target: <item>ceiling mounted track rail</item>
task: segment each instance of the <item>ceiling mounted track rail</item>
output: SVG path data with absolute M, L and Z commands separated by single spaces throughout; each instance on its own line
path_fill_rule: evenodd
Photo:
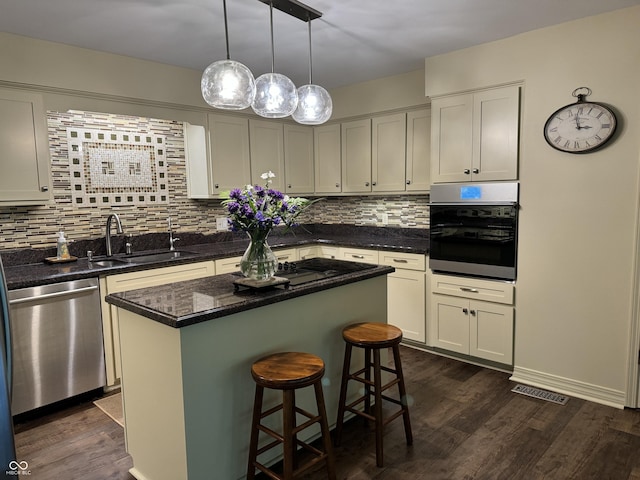
M 272 4 L 274 8 L 306 22 L 322 17 L 322 13 L 296 0 L 258 0 L 268 5 Z

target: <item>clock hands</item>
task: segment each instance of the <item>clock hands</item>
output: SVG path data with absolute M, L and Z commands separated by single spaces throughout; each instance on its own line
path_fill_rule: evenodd
M 576 128 L 577 130 L 588 129 L 592 128 L 591 126 L 587 125 L 580 125 L 580 119 L 579 114 L 576 114 L 575 116 Z

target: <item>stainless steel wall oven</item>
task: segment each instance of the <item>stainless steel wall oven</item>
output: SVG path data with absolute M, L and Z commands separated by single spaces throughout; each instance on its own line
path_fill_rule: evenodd
M 434 272 L 460 274 L 508 280 L 514 280 L 516 276 L 518 216 L 518 200 L 519 186 L 517 182 L 499 183 L 455 184 L 437 184 L 432 186 L 430 201 L 430 233 L 429 266 Z

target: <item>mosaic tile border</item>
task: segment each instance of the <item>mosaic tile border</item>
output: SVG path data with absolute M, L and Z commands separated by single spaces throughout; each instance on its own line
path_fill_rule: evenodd
M 110 131 L 67 127 L 67 135 L 72 203 L 77 207 L 101 207 L 119 205 L 134 205 L 167 204 L 169 200 L 166 149 L 166 141 L 165 136 L 135 132 Z

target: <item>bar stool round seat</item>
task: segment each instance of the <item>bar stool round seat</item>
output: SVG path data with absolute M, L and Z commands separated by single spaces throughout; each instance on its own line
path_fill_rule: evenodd
M 391 324 L 363 322 L 346 326 L 341 333 L 345 342 L 345 351 L 335 435 L 335 444 L 340 445 L 345 412 L 351 412 L 375 423 L 376 447 L 376 463 L 378 467 L 383 467 L 383 428 L 395 418 L 403 417 L 406 445 L 411 445 L 413 441 L 405 384 L 402 369 L 399 346 L 402 339 L 402 331 Z M 353 347 L 363 348 L 365 351 L 363 368 L 351 373 L 351 360 Z M 349 381 L 354 381 L 364 384 L 364 394 L 347 404 L 347 393 Z M 390 348 L 393 354 L 394 369 L 380 364 L 380 350 Z M 389 416 L 383 417 L 383 400 L 401 407 Z M 392 398 L 382 393 L 396 385 L 398 386 L 398 398 Z M 394 378 L 386 384 L 382 384 L 382 371 L 393 374 Z M 372 407 L 371 401 L 372 397 L 374 402 Z
M 255 398 L 253 410 L 247 479 L 255 479 L 256 468 L 271 478 L 288 480 L 296 478 L 319 462 L 325 462 L 329 479 L 335 479 L 335 468 L 321 381 L 325 370 L 324 361 L 319 357 L 308 353 L 296 352 L 280 352 L 261 358 L 252 365 L 251 372 L 256 385 Z M 295 390 L 313 386 L 316 398 L 317 416 L 295 405 Z M 280 474 L 258 461 L 258 456 L 279 445 L 283 446 L 282 474 Z M 316 423 L 320 423 L 324 452 L 298 438 L 298 433 Z M 283 397 L 282 403 L 263 412 L 262 408 L 264 388 L 281 390 Z M 282 433 L 277 432 L 263 424 L 262 419 L 282 410 Z M 300 466 L 296 454 L 298 446 L 310 453 L 311 458 Z M 260 431 L 274 439 L 269 443 L 258 449 Z M 309 419 L 300 425 L 296 425 L 296 413 Z

